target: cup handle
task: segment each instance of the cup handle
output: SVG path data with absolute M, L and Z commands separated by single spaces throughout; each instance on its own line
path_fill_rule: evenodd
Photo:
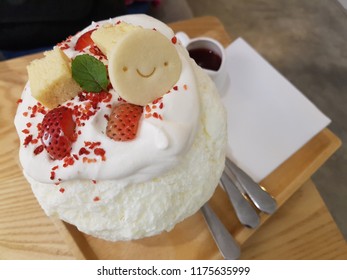
M 175 35 L 180 41 L 185 48 L 188 44 L 190 40 L 189 36 L 184 32 L 180 32 L 182 31 L 178 32 Z

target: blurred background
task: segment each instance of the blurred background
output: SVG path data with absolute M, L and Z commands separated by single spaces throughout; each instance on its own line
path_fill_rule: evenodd
M 332 120 L 330 129 L 342 139 L 343 145 L 323 167 L 314 175 L 313 179 L 328 206 L 339 225 L 347 232 L 345 205 L 347 201 L 347 64 L 347 0 L 249 0 L 245 1 L 235 0 L 145 0 L 141 1 L 131 0 L 85 0 L 81 1 L 29 0 L 0 0 L 0 61 L 46 49 L 89 24 L 93 20 L 98 20 L 124 14 L 147 13 L 167 23 L 199 16 L 210 15 L 218 17 L 233 38 L 242 37 Z
M 325 114 L 333 121 L 329 128 L 343 141 L 342 146 L 312 178 L 315 183 L 323 199 L 326 203 L 333 217 L 347 240 L 347 213 L 346 209 L 347 201 L 347 0 L 341 0 L 249 0 L 245 1 L 235 0 L 188 0 L 183 2 L 187 3 L 193 16 L 213 15 L 220 19 L 229 33 L 233 38 L 242 37 L 249 43 L 283 75 L 305 95 Z M 182 7 L 186 5 L 182 3 Z

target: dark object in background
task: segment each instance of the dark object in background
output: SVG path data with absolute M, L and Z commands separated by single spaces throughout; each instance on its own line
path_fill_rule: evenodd
M 53 45 L 63 40 L 68 36 L 74 34 L 92 22 L 121 15 L 126 13 L 124 0 L 63 0 L 59 1 L 55 0 L 0 0 L 0 49 L 14 51 L 46 47 Z

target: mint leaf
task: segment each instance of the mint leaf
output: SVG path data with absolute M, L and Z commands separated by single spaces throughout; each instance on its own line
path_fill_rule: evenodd
M 84 91 L 93 92 L 97 93 L 103 90 L 107 90 L 107 87 L 109 82 L 107 78 L 107 70 L 105 65 L 100 61 L 94 57 L 86 54 L 76 56 L 71 65 L 72 69 L 72 76 L 75 81 L 81 86 Z

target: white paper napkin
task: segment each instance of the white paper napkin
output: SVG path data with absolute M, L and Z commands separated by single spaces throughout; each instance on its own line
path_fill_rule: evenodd
M 230 85 L 227 91 L 223 94 L 222 99 L 227 109 L 228 117 L 228 146 L 227 155 L 232 160 L 258 183 L 330 123 L 330 119 L 323 114 L 296 88 L 240 37 L 227 47 L 227 68 L 230 79 Z

